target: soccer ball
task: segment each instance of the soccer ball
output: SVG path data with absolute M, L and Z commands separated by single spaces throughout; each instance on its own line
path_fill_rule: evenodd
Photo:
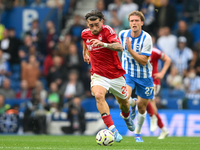
M 103 146 L 101 145 L 105 146 L 109 146 L 113 145 L 114 141 L 114 135 L 113 134 L 110 130 L 104 129 L 102 130 L 101 130 L 97 133 L 96 137 L 96 141 L 98 145 Z

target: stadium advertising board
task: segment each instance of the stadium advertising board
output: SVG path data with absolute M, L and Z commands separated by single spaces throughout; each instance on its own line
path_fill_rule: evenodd
M 159 110 L 160 115 L 163 120 L 163 122 L 169 131 L 169 136 L 200 136 L 200 111 L 188 110 Z M 88 121 L 86 133 L 90 134 L 94 134 L 102 128 L 106 128 L 105 127 L 99 115 L 96 115 L 96 120 L 94 120 L 95 115 L 91 112 L 90 114 L 86 114 L 86 118 L 88 119 Z M 126 126 L 124 122 L 120 116 L 119 117 L 120 110 L 116 109 L 118 110 L 111 110 L 111 115 L 113 119 L 114 123 L 121 134 L 124 135 L 130 136 L 134 135 L 134 132 L 129 131 L 126 127 Z M 154 132 L 150 132 L 150 119 L 148 114 L 147 113 L 147 117 L 144 123 L 141 134 L 143 134 L 143 136 L 157 136 L 161 133 L 159 128 L 155 131 Z M 95 122 L 97 122 L 98 126 L 94 126 Z M 134 122 L 136 123 L 137 118 L 135 118 Z M 93 128 L 90 127 L 93 126 Z

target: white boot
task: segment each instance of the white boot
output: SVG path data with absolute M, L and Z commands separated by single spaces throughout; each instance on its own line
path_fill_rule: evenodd
M 169 132 L 164 126 L 161 130 L 160 137 L 159 135 L 158 139 L 163 139 L 169 135 Z

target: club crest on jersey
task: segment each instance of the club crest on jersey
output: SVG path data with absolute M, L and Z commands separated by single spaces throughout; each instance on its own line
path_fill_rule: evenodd
M 90 40 L 88 39 L 87 38 L 86 43 L 90 43 Z
M 139 52 L 140 45 L 138 43 L 136 46 L 136 52 Z
M 103 35 L 99 34 L 98 38 L 101 42 L 102 40 L 102 36 Z

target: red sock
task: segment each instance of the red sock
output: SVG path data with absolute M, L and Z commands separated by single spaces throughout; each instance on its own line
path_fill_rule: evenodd
M 121 112 L 123 116 L 123 117 L 127 118 L 129 116 L 130 112 L 130 111 L 126 113 L 121 111 Z
M 158 113 L 157 112 L 156 118 L 157 116 L 158 122 L 157 123 L 160 129 L 163 128 L 164 125 Z
M 103 116 L 102 117 L 103 120 L 105 125 L 109 128 L 111 125 L 115 125 L 113 123 L 113 121 L 110 114 L 109 115 Z
M 152 107 L 150 102 L 148 102 L 147 109 L 147 111 L 151 118 L 154 114 L 154 111 Z

